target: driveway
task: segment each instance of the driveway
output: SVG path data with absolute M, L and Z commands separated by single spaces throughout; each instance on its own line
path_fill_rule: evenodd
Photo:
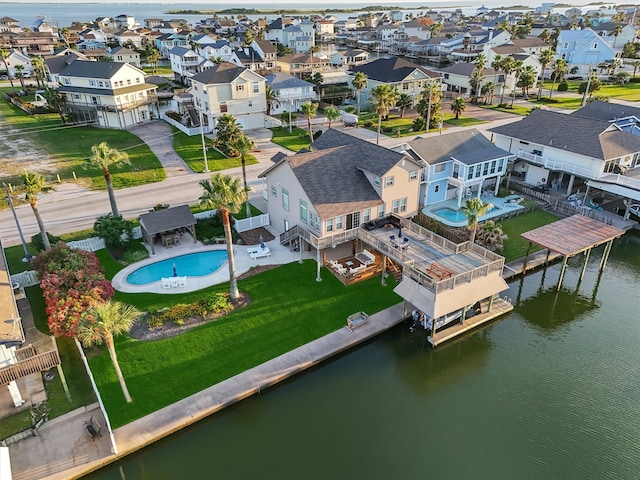
M 150 148 L 158 158 L 166 172 L 167 176 L 170 177 L 193 173 L 189 167 L 175 151 L 173 147 L 173 132 L 171 126 L 167 123 L 161 120 L 149 122 L 128 128 L 128 131 L 142 139 Z

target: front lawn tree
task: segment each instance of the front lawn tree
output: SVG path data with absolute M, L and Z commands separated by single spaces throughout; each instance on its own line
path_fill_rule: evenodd
M 466 104 L 465 100 L 461 97 L 457 97 L 451 104 L 451 109 L 455 114 L 455 120 L 459 119 L 460 114 L 462 114 L 466 108 Z
M 407 94 L 403 93 L 404 94 L 400 94 L 396 105 L 400 110 L 400 118 L 403 118 L 406 109 L 411 107 L 413 103 L 413 102 L 412 98 Z
M 228 156 L 236 156 L 231 146 L 240 135 L 242 135 L 242 129 L 233 115 L 228 114 L 224 114 L 218 118 L 215 128 L 216 132 L 216 136 L 213 142 L 214 146 Z
M 50 108 L 58 113 L 60 117 L 63 124 L 66 122 L 64 111 L 64 107 L 66 100 L 66 96 L 55 89 L 46 86 L 43 96 L 47 102 Z
M 104 344 L 107 348 L 126 401 L 130 404 L 132 400 L 118 362 L 113 338 L 129 331 L 141 313 L 135 307 L 112 300 L 94 303 L 81 319 L 78 325 L 78 338 L 86 348 Z
M 222 217 L 227 248 L 230 283 L 230 299 L 235 302 L 239 299 L 239 294 L 235 272 L 235 263 L 234 259 L 230 216 L 239 212 L 243 203 L 248 201 L 248 195 L 246 189 L 243 188 L 238 179 L 230 175 L 218 174 L 213 174 L 210 179 L 201 180 L 200 184 L 204 192 L 199 199 L 199 205 L 205 208 L 218 210 Z
M 115 166 L 119 166 L 125 164 L 130 165 L 129 155 L 125 152 L 122 152 L 117 149 L 109 147 L 106 142 L 102 142 L 91 147 L 92 154 L 89 159 L 85 164 L 86 167 L 92 167 L 101 169 L 105 180 L 109 198 L 112 214 L 115 218 L 119 216 L 117 205 L 113 189 L 110 171 L 110 167 Z
M 391 108 L 396 104 L 399 94 L 395 88 L 387 84 L 380 84 L 371 91 L 370 102 L 372 106 L 372 110 L 376 112 L 378 116 L 377 134 L 376 143 L 379 144 L 381 125 L 382 119 L 388 115 Z
M 40 174 L 25 171 L 20 176 L 22 182 L 25 188 L 25 199 L 29 202 L 37 222 L 40 232 L 45 250 L 50 250 L 51 247 L 44 223 L 39 212 L 37 201 L 38 194 L 43 193 L 47 193 L 52 190 L 52 187 L 47 184 L 44 176 Z
M 126 241 L 133 239 L 133 222 L 125 219 L 121 216 L 113 216 L 111 213 L 103 216 L 98 217 L 93 227 L 96 235 L 104 240 L 107 248 L 111 249 L 123 247 Z
M 356 93 L 357 105 L 357 114 L 360 115 L 360 103 L 361 91 L 366 88 L 367 84 L 367 75 L 363 72 L 356 72 L 353 77 L 352 81 L 352 85 Z
M 340 113 L 337 108 L 331 105 L 331 106 L 326 107 L 324 110 L 324 114 L 328 121 L 328 128 L 331 128 L 333 122 L 339 118 L 340 117 Z
M 248 194 L 249 190 L 246 172 L 246 156 L 250 150 L 254 149 L 256 145 L 255 145 L 254 141 L 247 136 L 242 134 L 236 138 L 230 146 L 240 155 L 241 159 L 243 180 L 245 190 Z M 249 202 L 247 200 L 246 204 L 246 213 L 247 217 L 251 217 L 251 210 Z
M 313 135 L 311 123 L 311 119 L 316 116 L 318 109 L 318 104 L 311 102 L 306 102 L 300 105 L 302 113 L 306 116 L 307 120 L 308 132 L 309 133 L 310 145 L 313 141 Z
M 467 229 L 471 232 L 469 241 L 474 244 L 479 221 L 479 218 L 486 214 L 494 206 L 489 203 L 483 203 L 481 199 L 474 197 L 465 201 L 465 206 L 461 207 L 463 212 L 467 218 Z
M 12 91 L 15 92 L 15 87 L 13 82 L 13 78 L 9 70 L 8 63 L 7 65 L 7 60 L 11 54 L 11 51 L 7 49 L 0 49 L 0 56 L 2 59 L 5 69 L 7 72 L 7 76 L 9 80 L 11 87 Z

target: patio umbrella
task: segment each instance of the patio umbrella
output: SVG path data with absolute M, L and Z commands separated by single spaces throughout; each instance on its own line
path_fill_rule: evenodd
M 402 237 L 402 226 L 401 224 L 398 228 L 398 238 L 401 239 Z
M 260 240 L 260 246 L 262 249 L 266 248 L 266 246 L 264 242 L 263 236 L 261 234 L 259 238 Z
M 177 274 L 177 269 L 175 263 L 172 265 L 173 275 L 175 277 L 179 276 Z

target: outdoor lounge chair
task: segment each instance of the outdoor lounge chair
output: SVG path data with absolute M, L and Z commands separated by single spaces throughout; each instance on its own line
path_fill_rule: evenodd
M 255 259 L 263 257 L 268 257 L 271 255 L 270 250 L 268 247 L 263 248 L 259 247 L 258 246 L 257 251 L 253 252 L 255 253 L 250 253 L 250 258 Z
M 170 278 L 171 288 L 177 288 L 178 286 L 178 277 L 172 277 Z
M 163 278 L 161 279 L 162 283 L 162 287 L 165 288 L 171 288 L 171 285 L 170 278 Z
M 177 277 L 178 279 L 178 287 L 186 287 L 187 285 L 187 277 L 185 276 L 180 276 L 182 277 Z

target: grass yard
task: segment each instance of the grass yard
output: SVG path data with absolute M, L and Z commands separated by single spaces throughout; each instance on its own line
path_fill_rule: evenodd
M 323 283 L 315 280 L 315 261 L 307 260 L 302 265 L 294 262 L 239 282 L 239 289 L 252 297 L 250 305 L 232 314 L 173 338 L 150 342 L 140 342 L 124 336 L 117 339 L 116 346 L 119 361 L 134 401 L 130 405 L 125 402 L 107 352 L 101 351 L 93 356 L 90 362 L 113 426 L 118 427 L 186 397 L 340 328 L 344 326 L 347 315 L 359 310 L 372 314 L 397 303 L 402 300 L 393 292 L 395 281 L 382 288 L 379 277 L 346 287 L 323 268 Z M 146 310 L 180 302 L 189 303 L 217 292 L 227 292 L 227 283 L 183 295 L 138 294 L 116 294 L 116 298 Z M 106 269 L 111 273 L 113 266 Z
M 168 74 L 173 76 L 174 72 L 170 66 L 157 66 L 154 73 L 153 68 L 154 67 L 146 66 L 141 69 L 148 75 L 166 75 Z M 173 79 L 171 78 L 167 78 L 167 81 L 169 82 Z
M 270 129 L 273 133 L 272 142 L 277 144 L 293 152 L 298 152 L 300 149 L 309 147 L 309 138 L 308 131 L 297 127 L 292 128 L 292 132 L 289 133 L 288 127 L 276 127 Z
M 500 107 L 496 104 L 497 105 L 479 105 L 483 108 L 517 115 L 526 116 L 530 114 L 532 110 L 531 108 L 515 104 L 511 108 L 510 99 L 505 98 L 506 107 Z
M 5 130 L 6 140 L 0 140 L 0 146 L 5 157 L 24 158 L 30 162 L 38 162 L 40 173 L 48 173 L 51 178 L 57 173 L 63 181 L 74 181 L 74 172 L 77 179 L 94 189 L 106 189 L 102 170 L 93 168 L 84 169 L 83 164 L 91 155 L 91 147 L 105 140 L 111 147 L 126 151 L 129 155 L 132 164 L 110 168 L 114 188 L 121 188 L 159 181 L 165 179 L 165 172 L 156 156 L 142 140 L 126 131 L 62 125 L 58 115 L 28 115 L 2 99 L 0 103 L 0 119 L 2 126 L 16 131 L 10 134 Z M 17 176 L 23 168 L 16 162 L 12 162 L 5 181 L 16 185 L 20 183 Z
M 488 123 L 484 120 L 479 119 L 470 117 L 466 117 L 461 114 L 459 118 L 455 119 L 455 113 L 445 113 L 444 118 L 444 123 L 456 126 L 464 127 Z
M 201 135 L 188 136 L 176 128 L 172 127 L 174 135 L 173 140 L 173 145 L 175 150 L 178 154 L 189 166 L 195 172 L 201 173 L 204 172 L 204 162 Z M 219 171 L 240 166 L 242 162 L 240 157 L 228 158 L 215 149 L 210 146 L 211 140 L 206 138 L 207 148 L 207 157 L 208 167 L 210 171 Z M 246 165 L 251 165 L 259 162 L 254 155 L 248 154 L 245 158 Z
M 515 217 L 506 220 L 500 223 L 504 233 L 510 238 L 504 244 L 504 249 L 501 253 L 505 258 L 505 263 L 524 257 L 529 243 L 519 235 L 520 234 L 548 224 L 558 220 L 558 216 L 544 210 L 535 210 L 527 214 Z M 533 245 L 531 249 L 530 253 L 540 250 L 540 247 Z

